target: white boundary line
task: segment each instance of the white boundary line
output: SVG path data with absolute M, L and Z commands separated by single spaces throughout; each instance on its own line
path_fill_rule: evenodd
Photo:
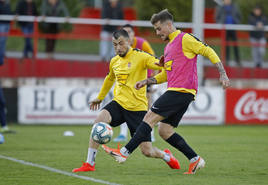
M 110 185 L 121 185 L 119 184 L 118 184 L 102 180 L 89 177 L 85 176 L 76 175 L 76 174 L 60 170 L 46 166 L 33 163 L 21 160 L 6 156 L 0 155 L 0 158 L 8 160 L 19 163 L 25 165 L 31 166 L 39 168 L 56 173 L 62 174 L 64 175 L 73 177 L 89 181 L 91 181 L 103 184 Z

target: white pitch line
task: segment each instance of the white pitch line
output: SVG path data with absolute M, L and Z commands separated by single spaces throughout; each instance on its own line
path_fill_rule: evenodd
M 0 155 L 0 158 L 8 160 L 19 163 L 25 165 L 31 166 L 44 169 L 48 171 L 49 171 L 61 174 L 68 176 L 74 177 L 85 180 L 90 181 L 91 181 L 103 184 L 110 185 L 121 185 L 119 184 L 118 184 L 102 180 L 89 177 L 85 176 L 76 175 L 76 174 L 60 170 L 46 166 L 33 163 L 21 160 L 6 156 Z

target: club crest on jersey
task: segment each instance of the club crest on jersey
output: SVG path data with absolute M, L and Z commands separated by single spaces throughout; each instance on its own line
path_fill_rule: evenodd
M 128 62 L 128 68 L 131 68 L 131 62 Z

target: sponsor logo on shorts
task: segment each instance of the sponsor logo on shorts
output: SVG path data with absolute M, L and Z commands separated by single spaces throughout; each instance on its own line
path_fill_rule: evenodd
M 158 108 L 153 105 L 152 108 L 153 109 L 160 109 Z

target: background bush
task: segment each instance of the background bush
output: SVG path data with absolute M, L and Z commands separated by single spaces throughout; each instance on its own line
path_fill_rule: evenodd
M 166 8 L 173 14 L 174 18 L 175 21 L 180 22 L 191 22 L 192 20 L 192 0 L 151 0 L 147 1 L 145 0 L 135 0 L 135 8 L 137 12 L 138 18 L 138 19 L 143 20 L 150 20 L 151 16 L 155 13 L 158 12 L 163 9 Z M 250 13 L 257 3 L 258 4 L 263 8 L 263 12 L 267 17 L 268 13 L 268 5 L 267 0 L 233 0 L 233 2 L 237 3 L 240 8 L 240 9 L 242 16 L 242 24 L 247 24 L 248 20 L 248 17 Z M 205 0 L 206 6 L 208 6 L 211 8 L 215 7 L 218 5 L 213 1 L 215 0 Z
M 190 22 L 192 19 L 192 1 L 190 0 L 152 0 L 148 1 L 144 0 L 135 0 L 135 8 L 137 12 L 138 18 L 138 19 L 143 20 L 150 20 L 150 19 L 153 14 L 158 12 L 166 8 L 173 14 L 174 18 L 175 21 L 186 22 Z
M 71 18 L 72 17 L 78 17 L 83 7 L 85 7 L 86 1 L 84 0 L 63 0 L 68 9 Z M 34 0 L 37 6 L 38 12 L 40 16 L 41 13 L 41 9 L 42 1 L 45 1 L 43 0 Z M 72 29 L 72 25 L 65 23 L 67 24 L 62 24 L 62 26 L 61 26 L 64 31 L 71 31 Z M 10 1 L 11 5 L 12 11 L 15 12 L 16 6 L 16 4 L 21 0 L 12 0 Z

